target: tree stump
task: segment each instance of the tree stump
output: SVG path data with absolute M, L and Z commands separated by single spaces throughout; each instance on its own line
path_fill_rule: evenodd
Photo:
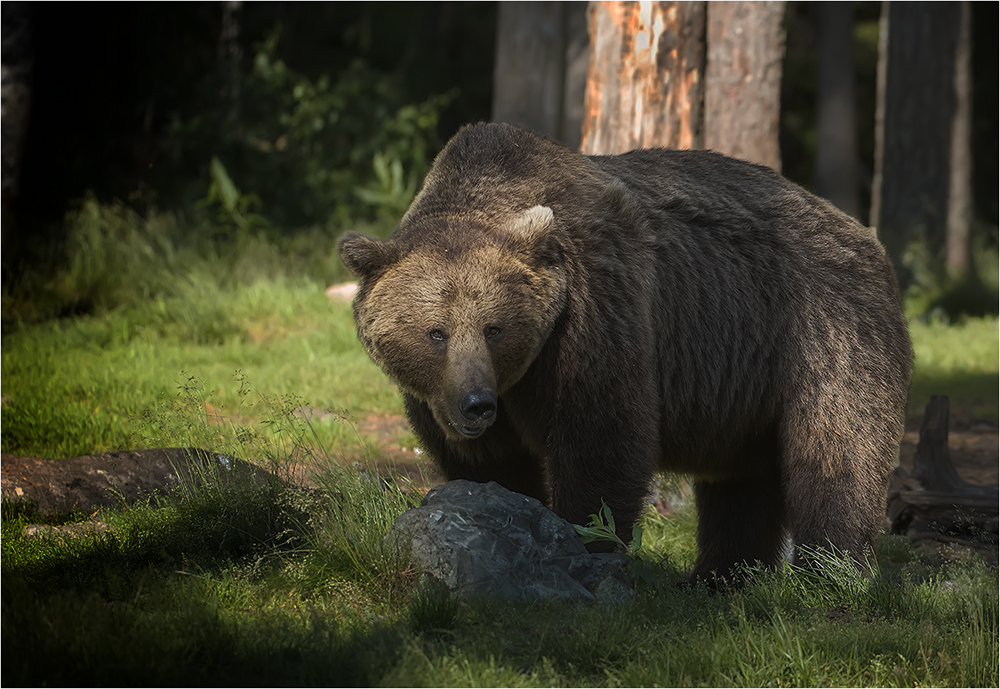
M 913 541 L 928 539 L 946 543 L 959 543 L 969 545 L 998 545 L 998 504 L 1000 493 L 996 486 L 984 486 L 968 483 L 959 476 L 951 460 L 948 446 L 949 398 L 943 396 L 932 396 L 925 410 L 912 474 L 908 474 L 902 467 L 897 467 L 895 484 L 888 494 L 887 509 L 893 533 L 907 534 Z

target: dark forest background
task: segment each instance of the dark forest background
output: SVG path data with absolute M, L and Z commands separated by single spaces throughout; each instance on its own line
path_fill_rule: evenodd
M 139 189 L 155 190 L 158 203 L 166 207 L 184 206 L 192 194 L 204 196 L 212 156 L 222 157 L 237 183 L 244 177 L 241 166 L 259 164 L 245 148 L 255 126 L 277 124 L 296 78 L 253 79 L 256 57 L 262 53 L 314 84 L 322 78 L 342 87 L 344 118 L 339 146 L 365 148 L 361 135 L 376 136 L 375 120 L 408 103 L 421 103 L 438 94 L 452 94 L 431 139 L 435 145 L 465 122 L 489 117 L 496 9 L 492 3 L 245 3 L 238 9 L 238 74 L 234 77 L 220 49 L 224 15 L 223 3 L 39 3 L 30 5 L 34 62 L 31 111 L 16 214 L 19 231 L 32 235 L 54 229 L 73 200 L 92 190 L 100 200 L 127 199 Z M 295 214 L 291 198 L 270 210 L 291 225 L 325 222 L 325 218 Z M 229 112 L 235 100 L 240 112 Z
M 497 31 L 497 4 L 476 2 L 354 3 L 27 3 L 24 11 L 30 22 L 31 104 L 16 197 L 5 199 L 3 257 L 5 285 L 37 261 L 49 260 L 66 236 L 66 217 L 87 197 L 105 205 L 117 199 L 143 214 L 154 208 L 221 234 L 234 227 L 288 236 L 308 227 L 335 234 L 360 221 L 390 220 L 402 210 L 439 147 L 464 123 L 490 119 Z M 816 109 L 817 9 L 814 3 L 790 3 L 786 19 L 787 41 L 782 90 L 781 142 L 783 174 L 808 188 L 813 188 Z M 975 219 L 983 243 L 996 247 L 998 181 L 996 3 L 973 3 L 973 135 Z M 872 170 L 879 2 L 855 3 L 854 57 L 860 170 L 870 176 Z M 4 2 L 5 21 L 15 3 Z

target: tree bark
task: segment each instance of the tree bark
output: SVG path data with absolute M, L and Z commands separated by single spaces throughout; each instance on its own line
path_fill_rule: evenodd
M 913 277 L 909 266 L 904 264 L 903 255 L 910 243 L 923 241 L 934 263 L 944 259 L 950 214 L 954 212 L 957 243 L 961 217 L 969 213 L 960 207 L 971 194 L 970 165 L 959 162 L 968 152 L 968 126 L 958 123 L 965 105 L 960 104 L 960 94 L 956 89 L 956 74 L 961 65 L 962 21 L 965 3 L 931 2 L 924 3 L 889 2 L 883 4 L 885 38 L 880 56 L 884 73 L 876 140 L 881 149 L 876 157 L 876 188 L 873 192 L 872 221 L 895 267 L 900 286 L 905 289 Z
M 589 62 L 589 41 L 587 25 L 587 2 L 570 2 L 563 4 L 565 16 L 566 44 L 566 62 L 562 124 L 559 139 L 570 148 L 579 149 L 582 141 L 582 129 L 585 112 L 584 108 Z
M 587 45 L 584 18 L 586 2 L 505 2 L 499 4 L 492 119 L 522 125 L 574 148 L 579 145 Z
M 819 3 L 819 23 L 817 93 L 817 146 L 814 178 L 817 193 L 830 201 L 841 210 L 855 218 L 861 218 L 857 174 L 857 142 L 855 116 L 853 57 L 853 10 L 851 2 L 837 1 Z
M 702 120 L 705 14 L 705 2 L 591 2 L 587 12 L 591 50 L 581 150 L 589 154 L 611 154 L 647 147 L 703 148 Z
M 970 234 L 973 211 L 971 132 L 972 124 L 971 25 L 971 5 L 967 0 L 960 2 L 959 33 L 955 56 L 954 88 L 956 103 L 951 132 L 951 157 L 946 238 L 946 264 L 949 275 L 956 279 L 965 276 L 969 270 L 971 259 Z
M 705 147 L 736 157 L 763 164 L 780 172 L 781 166 L 779 141 L 780 93 L 784 39 L 783 23 L 786 2 L 710 2 L 707 11 L 707 55 L 705 81 Z

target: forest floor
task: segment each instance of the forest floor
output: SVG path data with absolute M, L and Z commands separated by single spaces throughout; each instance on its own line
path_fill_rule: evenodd
M 2 455 L 2 485 L 4 498 L 30 498 L 40 505 L 50 503 L 45 493 L 58 488 L 71 504 L 75 502 L 85 509 L 94 494 L 92 477 L 99 475 L 104 480 L 120 484 L 126 479 L 124 475 L 116 477 L 115 472 L 126 472 L 124 465 L 114 457 L 117 452 L 90 456 L 87 462 L 74 465 L 75 476 L 68 476 L 65 471 L 57 471 L 61 460 L 42 460 Z M 396 475 L 409 480 L 417 492 L 423 492 L 444 480 L 433 464 L 418 448 L 404 445 L 403 438 L 412 438 L 405 417 L 393 414 L 372 414 L 357 423 L 359 434 L 375 440 L 371 462 L 382 476 Z M 961 478 L 973 484 L 992 486 L 1000 484 L 1000 438 L 996 424 L 976 419 L 952 418 L 949 439 L 949 448 L 952 461 Z M 909 471 L 913 469 L 913 459 L 919 439 L 919 422 L 911 422 L 906 429 L 900 448 L 900 465 Z M 309 466 L 296 466 L 291 473 L 303 485 L 314 485 Z M 150 475 L 147 488 L 161 489 L 166 485 L 165 478 Z M 340 459 L 347 464 L 365 464 L 369 459 L 361 456 L 347 456 Z M 118 496 L 108 495 L 110 507 Z M 170 471 L 170 465 L 166 462 L 163 471 Z

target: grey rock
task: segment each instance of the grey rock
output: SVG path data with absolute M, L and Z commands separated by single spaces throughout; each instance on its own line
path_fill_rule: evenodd
M 432 489 L 419 507 L 409 510 L 396 520 L 391 536 L 410 550 L 411 561 L 420 572 L 440 580 L 452 591 L 462 596 L 494 598 L 513 601 L 543 599 L 613 603 L 624 601 L 634 595 L 624 569 L 626 557 L 616 554 L 591 554 L 585 549 L 572 525 L 559 517 L 536 499 L 514 493 L 493 482 L 484 484 L 461 480 L 454 480 Z

